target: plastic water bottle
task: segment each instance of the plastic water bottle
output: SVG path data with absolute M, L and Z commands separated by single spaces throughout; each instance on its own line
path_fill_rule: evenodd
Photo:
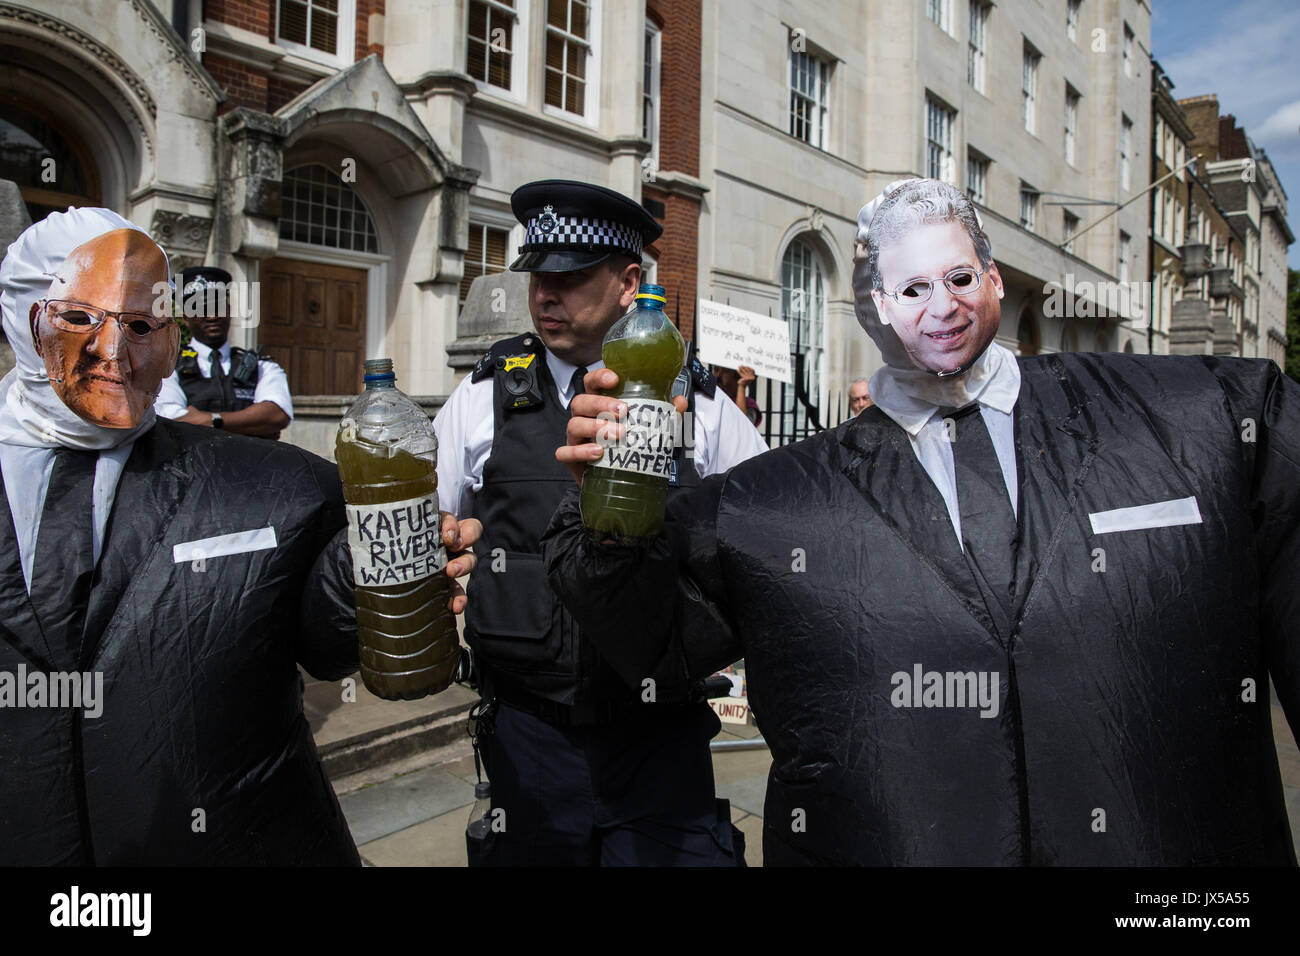
M 670 397 L 674 382 L 683 369 L 686 351 L 683 338 L 664 312 L 665 290 L 661 285 L 641 285 L 634 309 L 616 322 L 605 336 L 601 353 L 605 365 L 619 374 L 619 387 L 613 394 L 627 405 L 626 434 L 616 442 L 607 443 L 599 463 L 587 467 L 579 501 L 585 526 L 612 535 L 637 538 L 654 536 L 661 532 L 673 452 L 679 429 Z
M 341 420 L 335 449 L 347 507 L 355 589 L 361 677 L 371 693 L 386 699 L 414 699 L 446 689 L 456 672 L 460 649 L 454 616 L 448 606 L 450 583 L 444 572 L 447 559 L 441 536 L 436 473 L 437 442 L 432 423 L 422 409 L 397 388 L 390 358 L 365 361 L 365 389 Z
M 472 806 L 466 832 L 468 838 L 475 841 L 483 841 L 487 836 L 491 827 L 491 793 L 489 781 L 479 780 L 475 785 L 474 795 L 476 800 Z

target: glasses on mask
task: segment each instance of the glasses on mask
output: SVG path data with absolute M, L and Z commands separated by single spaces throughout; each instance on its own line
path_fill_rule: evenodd
M 941 280 L 949 292 L 954 295 L 967 295 L 979 289 L 982 277 L 988 270 L 975 270 L 965 266 L 948 272 Z M 884 294 L 894 298 L 896 302 L 905 305 L 921 305 L 931 298 L 935 282 L 927 279 L 916 279 L 895 291 L 882 290 Z
M 45 300 L 43 307 L 44 316 L 51 325 L 62 331 L 77 333 L 90 333 L 99 329 L 109 316 L 113 316 L 127 340 L 142 342 L 152 333 L 166 326 L 173 320 L 169 317 L 160 318 L 144 313 L 107 311 L 68 300 Z

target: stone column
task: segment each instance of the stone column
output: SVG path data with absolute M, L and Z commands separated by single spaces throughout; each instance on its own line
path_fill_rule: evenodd
M 214 264 L 230 272 L 235 282 L 254 283 L 259 282 L 259 263 L 277 254 L 279 221 L 282 200 L 283 150 L 285 123 L 279 118 L 245 108 L 238 108 L 222 117 L 220 168 L 227 187 L 221 193 L 215 227 Z M 246 348 L 256 347 L 261 296 L 251 294 L 251 284 L 248 300 L 253 307 L 253 315 L 231 323 L 231 343 Z

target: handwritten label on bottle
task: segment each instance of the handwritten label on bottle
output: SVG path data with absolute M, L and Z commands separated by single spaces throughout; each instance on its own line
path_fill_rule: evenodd
M 624 401 L 628 409 L 626 417 L 618 419 L 626 428 L 626 434 L 617 440 L 603 439 L 604 454 L 598 466 L 622 471 L 655 476 L 668 480 L 677 431 L 677 412 L 672 404 L 653 400 L 629 399 Z
M 441 536 L 441 521 L 436 494 L 396 502 L 368 505 L 347 505 L 348 537 L 352 558 L 355 585 L 364 587 L 389 586 L 414 582 L 441 572 L 448 562 Z

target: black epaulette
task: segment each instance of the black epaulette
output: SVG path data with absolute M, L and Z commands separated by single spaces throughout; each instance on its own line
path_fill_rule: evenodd
M 690 356 L 687 366 L 689 370 L 694 390 L 702 392 L 712 400 L 716 386 L 716 381 L 712 373 L 701 362 L 695 352 L 693 343 L 690 350 Z
M 531 355 L 544 355 L 544 347 L 540 337 L 531 331 L 514 337 L 496 342 L 478 361 L 471 371 L 471 382 L 478 382 L 492 375 L 497 368 L 504 368 L 507 360 L 513 358 L 525 358 Z

